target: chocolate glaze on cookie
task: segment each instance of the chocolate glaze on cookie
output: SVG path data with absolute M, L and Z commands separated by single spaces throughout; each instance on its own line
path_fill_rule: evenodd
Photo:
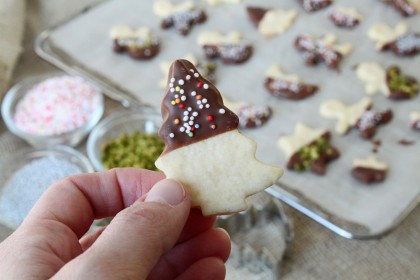
M 247 7 L 247 12 L 250 19 L 254 26 L 258 27 L 258 26 L 260 22 L 268 11 L 269 10 L 264 8 L 258 7 L 253 7 L 249 6 L 251 7 Z
M 305 35 L 301 35 L 296 38 L 294 45 L 300 51 L 304 53 L 306 65 L 313 66 L 323 61 L 324 61 L 329 68 L 336 69 L 338 68 L 338 66 L 342 59 L 342 55 L 337 51 L 325 45 L 319 43 L 311 37 Z
M 203 11 L 199 11 L 194 10 L 190 11 L 185 11 L 174 14 L 169 17 L 164 19 L 161 23 L 161 28 L 166 29 L 173 27 L 183 36 L 189 35 L 188 34 L 194 25 L 202 23 L 206 21 L 207 17 L 206 13 Z
M 406 16 L 406 17 L 415 15 L 418 12 L 415 7 L 409 1 L 405 0 L 385 0 L 385 4 L 386 3 L 394 7 L 397 11 L 401 13 L 401 15 Z
M 206 57 L 210 59 L 221 58 L 222 62 L 226 64 L 239 64 L 244 62 L 249 59 L 253 52 L 253 48 L 251 45 L 239 44 L 229 44 L 227 45 L 204 45 L 203 47 Z
M 238 109 L 234 110 L 239 118 L 239 127 L 244 128 L 255 128 L 260 127 L 266 123 L 270 119 L 272 115 L 272 109 L 268 106 L 255 106 L 247 104 L 238 108 Z
M 195 66 L 197 70 L 204 78 L 208 80 L 212 83 L 215 84 L 216 82 L 216 74 L 215 74 L 217 66 L 216 63 L 211 62 L 207 63 L 202 63 L 198 62 Z
M 419 85 L 416 79 L 412 77 L 402 74 L 400 68 L 396 66 L 392 66 L 387 69 L 386 74 L 386 80 L 387 86 L 389 90 L 389 99 L 400 100 L 410 99 L 417 96 L 419 89 Z
M 287 168 L 291 170 L 300 171 L 305 171 L 309 170 L 319 175 L 324 175 L 326 172 L 326 167 L 328 163 L 338 158 L 340 155 L 339 151 L 329 144 L 331 134 L 327 131 L 320 137 L 314 141 L 302 148 L 291 156 L 287 164 Z
M 347 15 L 343 13 L 337 12 L 332 12 L 329 17 L 332 22 L 338 27 L 342 27 L 351 29 L 358 25 L 360 22 L 361 21 L 357 18 Z
M 372 168 L 364 167 L 354 167 L 351 172 L 352 176 L 359 181 L 365 184 L 370 184 L 374 183 L 383 182 L 385 179 L 387 174 L 387 170 L 381 170 Z
M 412 56 L 417 55 L 420 51 L 420 34 L 418 33 L 410 33 L 402 36 L 396 40 L 382 46 L 381 50 L 384 51 L 391 50 L 395 55 L 402 56 Z
M 304 99 L 313 95 L 318 90 L 318 86 L 314 85 L 293 82 L 285 80 L 271 78 L 267 77 L 264 83 L 265 87 L 272 95 L 293 100 L 299 100 Z
M 371 138 L 375 135 L 377 128 L 379 125 L 386 124 L 392 120 L 393 114 L 391 110 L 389 109 L 386 110 L 381 112 L 376 112 L 371 109 L 366 111 L 365 111 L 362 115 L 358 120 L 356 124 L 356 128 L 358 128 L 361 137 L 370 139 Z
M 193 65 L 188 60 L 176 60 L 171 66 L 169 70 L 167 91 L 162 103 L 162 110 L 163 123 L 159 131 L 159 135 L 164 141 L 166 145 L 163 155 L 171 151 L 238 128 L 239 120 L 237 116 L 230 110 L 224 106 L 222 98 L 216 87 L 206 79 L 204 79 Z
M 122 39 L 114 39 L 113 50 L 118 53 L 128 52 L 129 56 L 136 59 L 145 60 L 150 59 L 154 57 L 159 53 L 160 49 L 160 44 L 157 38 L 153 37 L 147 40 L 139 39 L 135 38 L 131 39 L 126 38 Z
M 330 0 L 299 0 L 299 1 L 306 12 L 314 12 L 322 9 L 327 7 L 332 4 L 332 1 Z

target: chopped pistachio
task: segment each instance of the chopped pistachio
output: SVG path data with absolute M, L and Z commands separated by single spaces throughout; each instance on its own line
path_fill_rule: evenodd
M 157 169 L 154 163 L 162 152 L 164 147 L 164 143 L 156 134 L 145 134 L 138 131 L 130 135 L 126 134 L 122 134 L 117 138 L 105 144 L 102 148 L 102 162 L 106 169 L 110 169 L 116 167 L 134 167 L 155 170 Z

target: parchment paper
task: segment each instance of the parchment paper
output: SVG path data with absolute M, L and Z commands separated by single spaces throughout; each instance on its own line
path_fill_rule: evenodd
M 257 157 L 266 162 L 285 166 L 286 159 L 275 143 L 280 136 L 292 134 L 296 121 L 301 121 L 312 127 L 334 130 L 335 120 L 321 118 L 318 107 L 322 101 L 333 98 L 349 104 L 359 101 L 364 95 L 364 85 L 356 77 L 354 66 L 361 62 L 372 61 L 379 63 L 384 68 L 394 64 L 400 66 L 403 72 L 419 79 L 420 56 L 409 58 L 397 58 L 391 53 L 378 53 L 367 36 L 368 27 L 379 22 L 385 22 L 392 26 L 401 21 L 407 22 L 411 31 L 419 31 L 420 15 L 409 18 L 405 18 L 381 1 L 361 1 L 341 0 L 324 10 L 311 14 L 306 13 L 296 1 L 244 1 L 240 4 L 225 4 L 215 7 L 208 7 L 205 1 L 195 1 L 208 12 L 208 20 L 203 24 L 195 27 L 187 37 L 182 37 L 174 29 L 160 30 L 158 17 L 153 14 L 153 1 L 121 0 L 112 0 L 102 4 L 54 30 L 51 35 L 52 43 L 90 71 L 106 78 L 127 90 L 144 102 L 159 108 L 164 92 L 158 85 L 163 76 L 159 68 L 159 62 L 181 58 L 191 51 L 198 59 L 203 59 L 203 53 L 196 42 L 199 32 L 207 30 L 216 30 L 221 32 L 240 31 L 246 40 L 253 43 L 255 51 L 250 60 L 242 65 L 224 65 L 218 62 L 216 85 L 225 96 L 232 100 L 272 106 L 275 114 L 265 127 L 243 131 L 258 142 Z M 392 226 L 395 221 L 420 194 L 420 134 L 409 129 L 409 112 L 420 109 L 419 97 L 409 101 L 396 102 L 388 100 L 384 95 L 378 94 L 373 97 L 375 109 L 381 110 L 391 107 L 395 116 L 390 124 L 380 127 L 375 138 L 383 141 L 376 156 L 390 165 L 389 175 L 384 183 L 368 186 L 360 184 L 349 175 L 354 157 L 365 157 L 372 152 L 372 143 L 359 137 L 355 130 L 344 136 L 338 136 L 333 132 L 332 144 L 341 151 L 341 158 L 329 165 L 326 176 L 287 171 L 281 182 L 300 192 L 312 201 L 338 217 L 365 226 L 373 233 L 381 232 Z M 304 57 L 292 46 L 296 36 L 305 33 L 320 37 L 328 32 L 334 32 L 338 37 L 338 43 L 352 42 L 354 50 L 341 64 L 339 71 L 330 70 L 324 65 L 313 67 L 304 66 Z M 162 51 L 156 58 L 147 62 L 135 61 L 127 56 L 113 53 L 108 31 L 116 24 L 128 24 L 134 27 L 148 26 L 162 39 Z M 290 101 L 273 97 L 262 87 L 266 71 L 273 63 L 277 64 L 288 74 L 298 74 L 304 82 L 319 84 L 321 90 L 313 97 L 300 101 Z M 245 7 L 250 4 L 257 6 L 291 8 L 300 12 L 291 29 L 284 34 L 268 39 L 264 38 L 249 21 Z M 328 16 L 337 5 L 357 8 L 364 18 L 362 24 L 353 30 L 338 29 L 329 21 Z M 397 143 L 400 139 L 415 140 L 415 145 L 403 146 Z

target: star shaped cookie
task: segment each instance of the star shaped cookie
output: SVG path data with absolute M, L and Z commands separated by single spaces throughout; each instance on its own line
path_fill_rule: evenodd
M 287 166 L 288 169 L 300 172 L 307 171 L 311 171 L 319 175 L 325 175 L 327 164 L 336 159 L 340 156 L 339 151 L 330 144 L 331 135 L 327 130 L 319 129 L 313 129 L 301 123 L 297 123 L 293 135 L 281 137 L 278 141 L 278 146 L 284 153 L 288 161 Z

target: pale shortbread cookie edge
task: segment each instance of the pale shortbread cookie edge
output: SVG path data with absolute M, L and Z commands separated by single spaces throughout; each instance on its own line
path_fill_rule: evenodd
M 255 158 L 256 144 L 253 140 L 236 130 L 232 130 L 174 150 L 158 158 L 155 165 L 166 174 L 167 178 L 174 179 L 182 184 L 190 194 L 193 207 L 200 207 L 204 216 L 234 213 L 247 209 L 246 198 L 273 185 L 283 174 L 282 168 L 263 163 Z

